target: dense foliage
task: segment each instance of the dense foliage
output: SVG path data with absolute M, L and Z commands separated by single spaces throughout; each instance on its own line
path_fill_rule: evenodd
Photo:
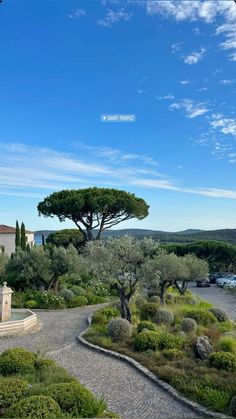
M 39 215 L 43 215 L 47 217 L 57 216 L 61 222 L 68 219 L 74 222 L 86 240 L 100 239 L 103 232 L 111 227 L 129 219 L 136 218 L 140 220 L 147 216 L 149 207 L 143 199 L 137 197 L 133 194 L 121 190 L 106 188 L 100 188 L 95 187 L 91 188 L 74 190 L 64 190 L 53 193 L 38 204 L 38 209 Z M 97 228 L 96 236 L 94 238 L 94 232 Z

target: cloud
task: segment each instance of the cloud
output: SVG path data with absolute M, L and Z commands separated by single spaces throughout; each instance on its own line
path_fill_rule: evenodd
M 98 25 L 106 27 L 110 27 L 115 23 L 117 23 L 123 21 L 127 21 L 132 17 L 132 13 L 128 13 L 124 8 L 120 8 L 120 9 L 116 11 L 109 9 L 108 9 L 106 14 L 104 18 L 100 19 L 97 21 Z
M 51 149 L 36 147 L 32 147 L 22 144 L 7 144 L 1 143 L 1 150 L 2 156 L 0 170 L 0 195 L 5 195 L 35 199 L 41 199 L 47 194 L 57 190 L 88 187 L 90 186 L 123 187 L 127 189 L 134 187 L 159 189 L 181 193 L 194 194 L 213 198 L 236 199 L 236 191 L 228 189 L 192 187 L 184 186 L 168 178 L 145 166 L 140 166 L 140 155 L 133 153 L 124 153 L 120 150 L 104 148 L 103 158 L 100 154 L 93 162 L 93 155 L 94 147 L 88 145 L 85 151 L 86 159 L 81 157 L 82 154 L 80 150 L 80 159 L 73 153 L 64 153 Z M 117 153 L 122 156 L 124 160 L 120 166 L 114 168 L 113 161 L 113 157 L 117 158 Z M 147 158 L 147 163 L 153 160 L 152 157 Z M 233 154 L 229 157 L 233 160 L 235 156 Z
M 224 79 L 222 80 L 221 81 L 220 79 L 219 84 L 225 85 L 229 85 L 234 83 L 234 80 Z
M 156 99 L 161 101 L 162 100 L 172 100 L 176 97 L 175 96 L 171 94 L 166 94 L 168 95 L 160 96 L 156 96 Z
M 86 15 L 86 12 L 82 9 L 77 9 L 71 13 L 66 15 L 68 18 L 73 19 L 77 19 Z
M 226 39 L 225 41 L 220 43 L 220 48 L 227 51 L 232 49 L 232 52 L 230 52 L 229 57 L 231 61 L 236 61 L 236 23 L 227 23 L 217 27 L 216 31 L 216 35 L 220 35 L 222 34 L 224 35 Z
M 190 99 L 186 98 L 179 102 L 172 103 L 169 108 L 171 111 L 176 110 L 182 110 L 186 113 L 185 114 L 186 117 L 191 119 L 205 114 L 210 111 L 209 110 L 206 104 L 203 102 L 198 103 Z
M 235 137 L 236 137 L 236 119 L 226 117 L 221 114 L 213 114 L 212 119 L 212 120 L 210 123 L 211 127 L 226 135 L 231 135 Z
M 182 42 L 178 42 L 176 43 L 175 43 L 171 45 L 171 49 L 172 53 L 177 53 L 181 51 L 182 51 L 183 45 L 183 43 Z
M 193 65 L 199 63 L 197 62 L 201 61 L 206 52 L 206 49 L 202 47 L 200 51 L 198 52 L 193 52 L 190 54 L 184 57 L 184 62 L 189 65 Z
M 190 81 L 188 80 L 182 80 L 181 79 L 180 84 L 185 85 L 191 84 L 190 83 Z

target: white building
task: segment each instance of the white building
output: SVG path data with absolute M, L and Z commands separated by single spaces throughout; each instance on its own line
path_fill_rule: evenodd
M 0 225 L 0 253 L 4 253 L 8 255 L 11 255 L 11 253 L 15 252 L 15 236 L 16 228 L 14 227 L 9 226 L 5 225 Z M 34 243 L 34 232 L 33 232 L 26 230 L 26 240 L 27 242 L 31 247 Z

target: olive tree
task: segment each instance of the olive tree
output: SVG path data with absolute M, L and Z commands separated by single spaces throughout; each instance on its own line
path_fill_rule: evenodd
M 38 214 L 47 217 L 57 216 L 61 222 L 67 219 L 73 221 L 87 241 L 101 238 L 103 232 L 108 229 L 124 221 L 135 218 L 141 220 L 147 216 L 149 207 L 142 198 L 138 198 L 133 194 L 120 190 L 108 188 L 100 188 L 95 187 L 86 189 L 72 190 L 64 190 L 57 192 L 51 194 L 38 204 Z
M 182 260 L 183 266 L 184 264 L 187 269 L 187 278 L 183 278 L 183 277 L 175 280 L 175 287 L 177 288 L 181 295 L 183 295 L 187 289 L 189 281 L 194 281 L 206 278 L 209 272 L 209 266 L 207 261 L 198 258 L 196 255 L 192 254 L 187 254 L 181 258 Z
M 87 243 L 84 252 L 84 256 L 88 271 L 102 281 L 107 282 L 117 290 L 120 300 L 120 308 L 121 316 L 131 322 L 130 299 L 134 294 L 143 277 L 143 272 L 142 268 L 146 259 L 154 250 L 159 245 L 151 239 L 138 240 L 128 236 L 124 236 L 119 238 L 111 238 L 105 241 L 95 241 Z

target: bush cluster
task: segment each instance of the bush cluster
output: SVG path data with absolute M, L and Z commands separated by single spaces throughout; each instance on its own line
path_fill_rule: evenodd
M 182 350 L 174 348 L 170 349 L 166 349 L 162 351 L 162 355 L 164 355 L 164 357 L 171 361 L 173 361 L 181 359 L 184 357 L 184 352 Z
M 159 333 L 159 338 L 158 347 L 160 350 L 169 349 L 182 349 L 186 341 L 186 339 L 182 336 L 174 334 L 164 330 Z
M 219 369 L 224 369 L 230 371 L 235 371 L 236 369 L 236 356 L 233 354 L 228 352 L 224 352 L 220 351 L 222 352 L 214 352 L 210 354 L 209 358 L 209 362 L 211 366 L 216 368 Z
M 136 336 L 134 340 L 134 344 L 137 351 L 155 350 L 158 348 L 159 340 L 159 335 L 157 332 L 149 330 L 150 331 L 143 331 Z
M 174 316 L 172 312 L 166 309 L 158 309 L 156 313 L 155 320 L 157 324 L 171 325 L 174 321 Z
M 141 309 L 141 319 L 143 320 L 147 320 L 154 321 L 156 317 L 157 312 L 159 308 L 159 304 L 158 304 L 151 302 L 143 305 Z
M 108 307 L 94 313 L 92 319 L 92 324 L 106 325 L 112 318 L 115 318 L 119 316 L 120 314 L 118 308 L 114 307 Z
M 13 378 L 3 378 L 1 379 L 0 380 L 0 408 L 6 408 L 20 399 L 24 397 L 28 394 L 29 390 L 29 386 L 27 382 L 27 381 L 21 379 Z
M 235 353 L 236 353 L 236 340 L 234 337 L 230 336 L 222 336 L 219 340 L 219 347 L 220 351 Z
M 221 309 L 216 307 L 213 307 L 209 309 L 209 313 L 210 311 L 216 318 L 219 322 L 225 322 L 229 320 L 229 316 L 228 315 L 225 311 Z
M 38 395 L 40 396 L 31 396 L 20 400 L 12 405 L 8 410 L 6 414 L 7 418 L 20 418 L 31 419 L 56 418 L 61 416 L 61 411 L 59 406 L 57 402 L 52 398 L 48 396 Z
M 117 318 L 111 320 L 108 326 L 108 333 L 111 338 L 113 342 L 122 341 L 124 341 L 130 338 L 132 334 L 132 329 L 131 324 L 125 319 L 121 318 Z
M 149 321 L 142 321 L 138 324 L 137 328 L 137 332 L 140 333 L 144 330 L 146 329 L 148 330 L 155 331 L 156 329 L 156 325 L 153 323 Z
M 73 308 L 85 306 L 88 304 L 88 299 L 84 296 L 81 295 L 80 297 L 79 295 L 74 297 L 68 302 L 68 307 L 71 308 Z
M 197 323 L 198 324 L 202 325 L 207 327 L 212 325 L 217 321 L 215 315 L 210 312 L 207 310 L 206 310 L 199 308 L 195 308 L 193 309 L 184 311 L 184 317 L 190 318 L 194 319 Z
M 14 349 L 9 349 L 3 352 L 0 356 L 0 374 L 4 375 L 21 374 L 29 373 L 33 371 L 36 358 L 36 355 L 31 352 L 25 350 L 20 348 L 12 348 Z
M 138 309 L 141 309 L 146 302 L 147 302 L 145 298 L 141 296 L 137 296 L 135 299 L 135 304 Z
M 159 305 L 160 303 L 160 297 L 157 295 L 153 295 L 149 298 L 149 302 L 155 303 Z
M 197 329 L 197 323 L 194 319 L 190 318 L 184 318 L 181 323 L 181 330 L 186 333 L 189 334 L 195 334 Z

